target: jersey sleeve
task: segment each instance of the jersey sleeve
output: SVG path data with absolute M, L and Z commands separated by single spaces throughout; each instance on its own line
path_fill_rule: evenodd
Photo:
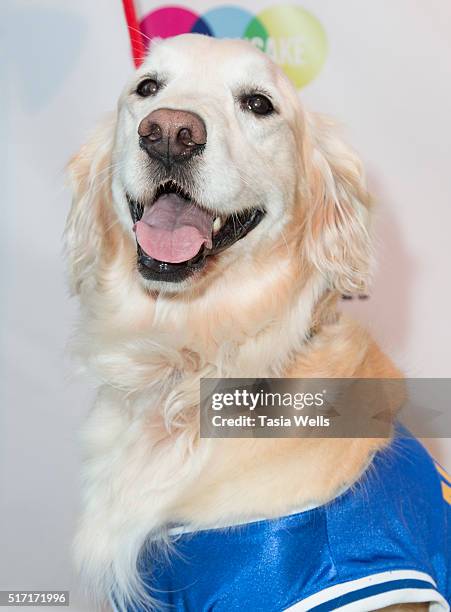
M 284 612 L 325 612 L 336 610 L 351 612 L 368 612 L 380 609 L 390 605 L 406 603 L 430 603 L 430 612 L 448 612 L 450 608 L 443 596 L 438 592 L 436 583 L 428 574 L 412 570 L 392 570 L 362 577 L 358 579 L 340 583 L 320 591 L 287 608 Z
M 400 430 L 390 447 L 375 456 L 373 463 L 357 484 L 327 506 L 327 522 L 328 544 L 336 573 L 332 584 L 313 594 L 307 594 L 303 600 L 289 608 L 290 612 L 305 610 L 319 612 L 333 610 L 363 612 L 403 603 L 430 602 L 430 610 L 436 612 L 449 611 L 450 587 L 451 483 L 445 471 L 435 464 L 421 444 L 407 432 Z

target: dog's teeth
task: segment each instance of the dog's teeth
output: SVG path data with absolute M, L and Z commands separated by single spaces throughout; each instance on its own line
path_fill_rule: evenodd
M 222 225 L 222 221 L 220 217 L 216 217 L 213 224 L 213 233 L 214 233 L 218 232 Z

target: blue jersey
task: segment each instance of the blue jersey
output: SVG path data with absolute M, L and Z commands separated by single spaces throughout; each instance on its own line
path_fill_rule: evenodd
M 451 594 L 451 483 L 444 470 L 435 464 L 420 443 L 400 428 L 390 447 L 376 454 L 372 464 L 357 484 L 328 504 L 281 518 L 257 521 L 238 526 L 181 533 L 172 536 L 172 551 L 161 553 L 144 551 L 140 558 L 141 575 L 151 596 L 160 602 L 162 610 L 198 612 L 289 612 L 341 610 L 363 612 L 405 602 L 432 602 L 430 611 L 448 611 Z

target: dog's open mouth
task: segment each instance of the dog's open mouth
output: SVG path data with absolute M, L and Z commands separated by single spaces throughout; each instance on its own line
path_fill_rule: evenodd
M 265 214 L 262 208 L 253 208 L 223 217 L 218 216 L 198 204 L 180 187 L 172 180 L 159 186 L 152 203 L 144 206 L 127 194 L 127 198 L 136 236 L 139 272 L 147 279 L 171 282 L 180 282 L 205 266 L 208 257 L 216 254 L 231 246 L 246 235 L 259 224 Z

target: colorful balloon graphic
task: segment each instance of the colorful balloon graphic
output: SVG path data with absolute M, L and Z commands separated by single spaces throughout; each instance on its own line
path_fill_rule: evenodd
M 200 15 L 187 8 L 170 6 L 157 8 L 142 19 L 140 26 L 148 44 L 151 38 L 166 38 L 180 34 L 193 32 L 200 33 L 219 38 L 239 38 L 246 39 L 266 53 L 283 68 L 297 88 L 303 88 L 319 74 L 326 60 L 328 49 L 327 38 L 323 27 L 316 17 L 306 10 L 297 6 L 279 6 L 267 8 L 255 16 L 241 7 L 228 5 L 211 9 Z

